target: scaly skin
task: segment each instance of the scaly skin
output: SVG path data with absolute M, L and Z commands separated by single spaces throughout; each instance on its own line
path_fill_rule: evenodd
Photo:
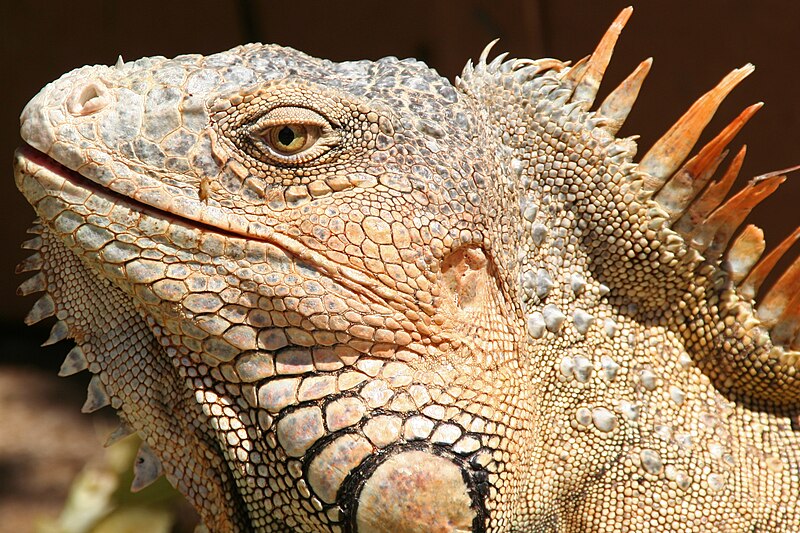
M 797 263 L 754 310 L 753 298 L 774 255 L 755 265 L 764 248 L 760 230 L 750 227 L 728 244 L 745 213 L 783 179 L 768 176 L 722 205 L 722 185 L 706 186 L 731 136 L 756 109 L 750 108 L 695 158 L 680 166 L 721 99 L 750 69 L 736 71 L 694 107 L 637 165 L 633 140 L 615 138 L 650 64 L 644 64 L 594 112 L 592 101 L 628 9 L 619 17 L 588 62 L 569 66 L 556 60 L 481 60 L 452 85 L 420 62 L 389 59 L 336 64 L 276 46 L 248 45 L 207 57 L 149 58 L 115 66 L 82 67 L 45 87 L 22 112 L 23 146 L 14 162 L 17 184 L 39 217 L 27 246 L 36 252 L 20 269 L 40 271 L 20 291 L 46 290 L 28 320 L 57 316 L 51 341 L 72 337 L 77 343 L 61 371 L 66 375 L 86 368 L 94 374 L 85 411 L 111 404 L 146 443 L 136 467 L 136 488 L 164 473 L 196 507 L 207 527 L 214 532 L 331 531 L 599 531 L 800 531 L 800 433 L 797 428 Z

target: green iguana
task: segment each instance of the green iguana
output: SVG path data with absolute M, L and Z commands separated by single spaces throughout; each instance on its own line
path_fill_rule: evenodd
M 763 280 L 800 231 L 764 257 L 763 231 L 751 225 L 734 236 L 750 210 L 785 179 L 780 173 L 762 175 L 725 200 L 744 158 L 744 147 L 718 172 L 730 141 L 760 105 L 750 106 L 690 159 L 692 148 L 724 97 L 754 69 L 750 64 L 732 72 L 693 105 L 637 163 L 634 139 L 616 137 L 651 66 L 647 59 L 598 106 L 594 100 L 618 36 L 632 10 L 621 12 L 592 55 L 572 65 L 555 59 L 488 59 L 491 45 L 452 84 L 421 62 L 395 59 L 334 63 L 279 46 L 251 44 L 210 56 L 154 57 L 74 70 L 44 88 L 23 110 L 15 182 L 38 214 L 20 271 L 37 271 L 20 292 L 45 291 L 26 321 L 57 317 L 49 342 L 76 339 L 60 373 L 92 372 L 85 412 L 110 404 L 145 443 L 137 457 L 135 489 L 164 474 L 198 510 L 207 528 L 215 532 L 445 532 L 800 531 L 800 282 L 800 260 L 754 303 Z

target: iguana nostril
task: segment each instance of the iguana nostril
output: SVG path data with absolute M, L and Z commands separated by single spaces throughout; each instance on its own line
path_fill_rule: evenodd
M 93 81 L 84 85 L 76 87 L 67 99 L 67 107 L 69 112 L 75 116 L 86 116 L 98 112 L 108 104 L 107 91 L 99 82 Z

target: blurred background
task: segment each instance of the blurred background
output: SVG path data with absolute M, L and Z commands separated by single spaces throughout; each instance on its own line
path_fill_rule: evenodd
M 692 102 L 731 69 L 752 61 L 758 68 L 725 102 L 701 142 L 713 136 L 747 105 L 760 100 L 767 103 L 731 146 L 748 145 L 748 155 L 739 181 L 800 162 L 800 3 L 782 1 L 686 0 L 654 1 L 579 0 L 433 1 L 375 2 L 363 0 L 342 2 L 252 0 L 173 2 L 142 0 L 136 2 L 92 1 L 49 2 L 3 0 L 0 22 L 0 92 L 0 161 L 5 161 L 7 177 L 0 182 L 0 221 L 0 435 L 0 532 L 26 532 L 60 515 L 69 486 L 86 463 L 108 466 L 118 460 L 103 455 L 102 443 L 115 420 L 109 408 L 93 415 L 80 415 L 87 375 L 61 379 L 55 377 L 69 343 L 39 349 L 51 324 L 26 328 L 21 321 L 36 298 L 16 298 L 14 289 L 25 278 L 14 274 L 14 266 L 28 254 L 19 247 L 34 213 L 14 187 L 11 171 L 12 154 L 18 142 L 18 116 L 26 101 L 48 82 L 69 70 L 87 64 L 113 64 L 120 54 L 127 60 L 154 55 L 209 54 L 247 42 L 275 42 L 332 60 L 373 59 L 388 55 L 419 58 L 452 80 L 469 58 L 476 58 L 487 42 L 500 36 L 495 52 L 508 51 L 515 57 L 552 57 L 576 60 L 590 53 L 619 10 L 632 2 L 636 10 L 619 43 L 598 102 L 644 58 L 654 56 L 656 61 L 635 109 L 620 134 L 639 134 L 640 155 L 673 123 Z M 778 192 L 757 208 L 750 220 L 765 229 L 770 249 L 800 223 L 800 176 L 791 176 Z

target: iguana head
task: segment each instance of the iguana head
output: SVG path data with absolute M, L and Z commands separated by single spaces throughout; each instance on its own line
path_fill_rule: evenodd
M 42 269 L 21 291 L 46 290 L 29 320 L 57 314 L 52 340 L 72 336 L 79 344 L 65 363 L 64 374 L 85 368 L 94 373 L 87 410 L 111 403 L 148 444 L 137 468 L 137 487 L 164 473 L 189 497 L 213 531 L 418 531 L 599 530 L 612 524 L 659 522 L 666 501 L 682 500 L 681 517 L 690 522 L 714 500 L 708 523 L 738 527 L 772 523 L 774 511 L 751 502 L 753 488 L 775 491 L 795 458 L 775 443 L 748 454 L 732 416 L 784 416 L 798 400 L 796 264 L 753 311 L 753 297 L 776 255 L 756 263 L 764 248 L 761 232 L 751 226 L 729 243 L 747 212 L 783 179 L 768 174 L 723 204 L 744 152 L 709 186 L 729 141 L 758 107 L 749 108 L 692 159 L 684 161 L 722 99 L 752 68 L 737 69 L 694 105 L 637 164 L 633 140 L 615 138 L 650 67 L 647 60 L 595 110 L 595 94 L 628 11 L 624 10 L 591 56 L 573 66 L 554 60 L 479 59 L 453 85 L 420 62 L 390 58 L 337 64 L 277 46 L 248 45 L 211 56 L 162 57 L 75 70 L 49 85 L 29 103 L 22 115 L 23 147 L 16 158 L 16 181 L 41 218 L 25 269 Z

